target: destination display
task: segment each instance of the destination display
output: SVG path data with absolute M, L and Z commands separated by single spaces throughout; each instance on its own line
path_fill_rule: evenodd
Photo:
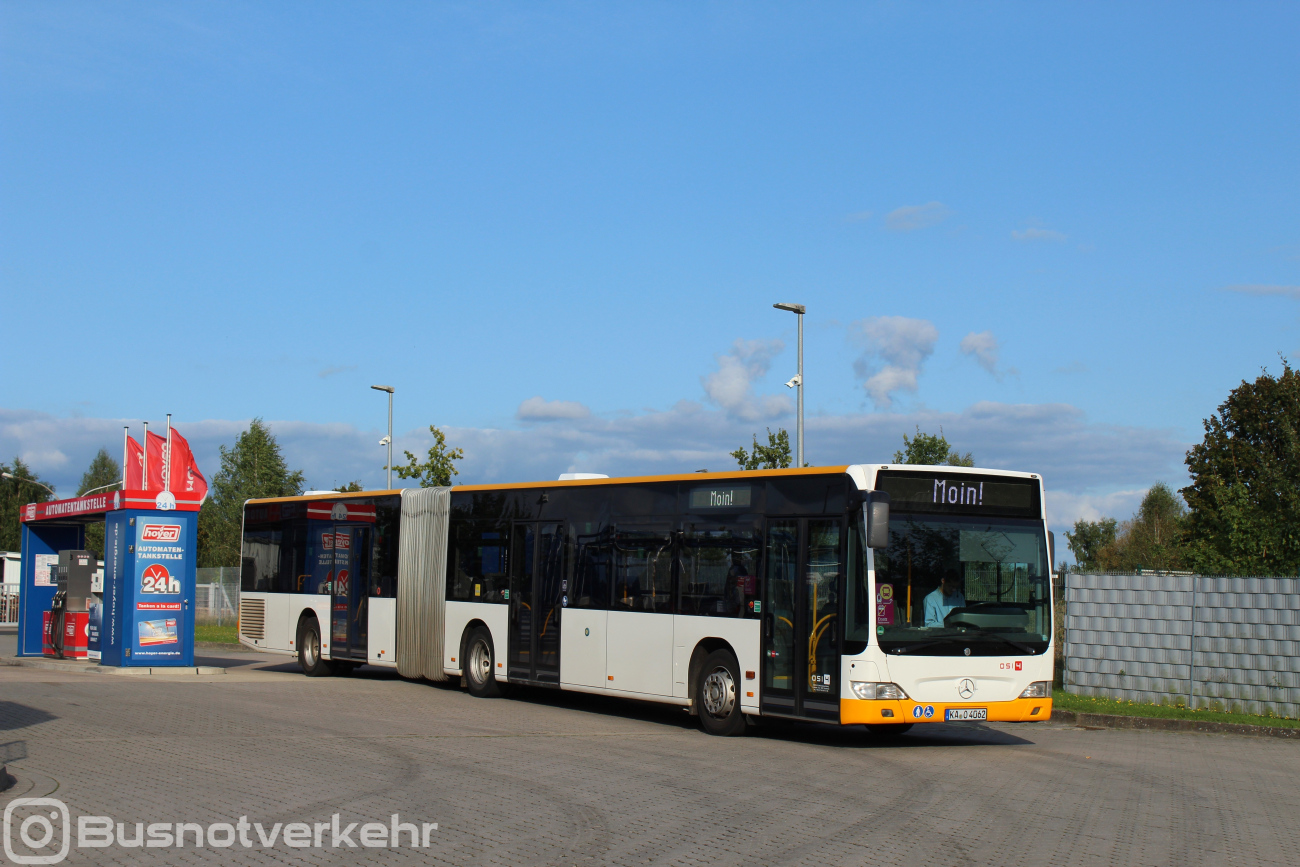
M 752 491 L 750 486 L 735 486 L 699 487 L 691 490 L 689 496 L 689 510 L 730 509 L 750 508 L 752 500 Z
M 889 493 L 892 512 L 918 512 L 1036 518 L 1042 517 L 1039 480 L 988 475 L 970 475 L 894 470 L 883 470 L 878 473 L 875 488 Z

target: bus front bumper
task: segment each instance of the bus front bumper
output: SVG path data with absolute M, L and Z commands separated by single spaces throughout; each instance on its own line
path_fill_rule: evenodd
M 1021 699 L 995 702 L 933 703 L 911 701 L 841 699 L 840 723 L 847 724 L 943 723 L 946 718 L 946 711 L 950 709 L 987 709 L 987 721 L 1017 722 L 1030 721 L 1047 721 L 1051 716 L 1052 698 Z

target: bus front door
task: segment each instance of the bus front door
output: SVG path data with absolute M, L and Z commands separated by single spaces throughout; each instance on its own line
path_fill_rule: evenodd
M 775 519 L 767 525 L 763 607 L 763 668 L 761 706 L 764 713 L 839 721 L 840 642 L 839 599 L 842 572 L 841 519 Z
M 553 684 L 559 684 L 560 662 L 560 617 L 567 600 L 564 569 L 565 538 L 563 524 L 529 522 L 515 524 L 512 529 L 510 569 L 508 676 L 513 679 Z
M 331 540 L 334 552 L 334 572 L 332 586 L 330 658 L 335 659 L 351 659 L 365 661 L 367 654 L 367 630 L 370 575 L 370 528 L 366 526 L 335 524 Z

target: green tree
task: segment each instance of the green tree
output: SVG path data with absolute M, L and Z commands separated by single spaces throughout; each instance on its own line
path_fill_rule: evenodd
M 418 479 L 421 487 L 449 486 L 453 475 L 459 475 L 454 462 L 463 459 L 464 453 L 460 448 L 448 449 L 444 433 L 434 425 L 430 425 L 429 429 L 434 438 L 434 444 L 429 448 L 426 462 L 419 463 L 415 455 L 408 451 L 403 451 L 409 462 L 407 466 L 394 466 L 393 470 L 403 479 Z
M 1137 513 L 1132 519 L 1123 523 L 1113 546 L 1113 555 L 1107 554 L 1107 568 L 1113 570 L 1151 569 L 1160 571 L 1181 569 L 1185 567 L 1182 538 L 1186 509 L 1177 494 L 1161 481 L 1152 486 L 1144 497 Z
M 757 434 L 754 434 L 752 452 L 747 452 L 743 446 L 729 454 L 737 460 L 740 469 L 747 470 L 789 468 L 793 460 L 788 431 L 780 427 L 775 435 L 768 427 L 767 431 L 768 445 L 760 445 L 757 440 Z
M 1082 572 L 1099 571 L 1102 552 L 1112 546 L 1116 540 L 1118 523 L 1116 519 L 1104 517 L 1095 522 L 1080 520 L 1076 521 L 1072 531 L 1065 531 L 1066 542 L 1075 557 L 1077 570 Z
M 198 566 L 239 566 L 242 546 L 241 531 L 244 501 L 254 498 L 293 496 L 300 494 L 304 488 L 304 477 L 301 471 L 289 471 L 275 437 L 260 418 L 254 418 L 247 430 L 239 435 L 233 447 L 220 446 L 221 467 L 212 479 L 209 500 L 200 511 Z
M 1204 439 L 1187 453 L 1186 462 L 1192 482 L 1181 491 L 1188 508 L 1184 536 L 1186 561 L 1196 571 L 1209 574 L 1264 575 L 1294 575 L 1300 567 L 1300 377 L 1284 357 L 1281 375 L 1274 377 L 1265 370 L 1254 382 L 1242 382 L 1204 423 Z
M 9 473 L 17 478 L 11 479 L 0 477 L 0 551 L 19 551 L 21 542 L 21 524 L 20 515 L 23 505 L 34 502 L 47 502 L 54 497 L 42 484 L 40 479 L 19 457 L 15 457 L 11 464 L 0 463 L 0 473 Z
M 939 435 L 932 435 L 921 432 L 917 425 L 915 437 L 903 434 L 904 449 L 895 453 L 893 461 L 897 464 L 934 465 L 945 465 L 967 467 L 974 467 L 975 463 L 971 451 L 963 455 L 952 448 L 944 435 L 941 426 Z
M 81 496 L 94 491 L 107 491 L 110 487 L 120 484 L 122 479 L 121 467 L 112 457 L 105 448 L 101 447 L 83 475 L 76 494 Z M 88 524 L 85 529 L 85 548 L 96 553 L 102 559 L 104 552 L 105 525 L 103 521 Z
M 365 491 L 359 479 L 346 483 L 345 485 L 334 488 L 335 491 L 343 493 L 360 492 Z

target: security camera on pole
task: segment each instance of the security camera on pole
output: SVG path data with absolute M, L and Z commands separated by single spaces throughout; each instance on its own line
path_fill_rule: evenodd
M 798 318 L 798 340 L 797 344 L 798 370 L 795 376 L 786 383 L 787 387 L 797 388 L 796 466 L 801 468 L 805 465 L 804 460 L 803 439 L 804 417 L 803 368 L 803 319 L 806 309 L 804 305 L 791 303 L 775 303 L 774 308 L 795 313 Z
M 392 426 L 392 414 L 394 387 L 383 385 L 372 385 L 371 389 L 388 393 L 388 435 L 380 440 L 380 445 L 387 446 L 387 489 L 392 490 L 392 449 L 393 445 Z

